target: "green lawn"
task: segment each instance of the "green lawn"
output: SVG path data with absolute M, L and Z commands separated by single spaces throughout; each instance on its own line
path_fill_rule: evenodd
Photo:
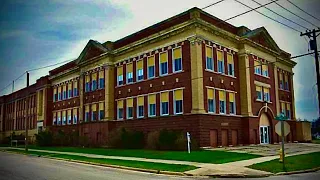
M 312 143 L 319 144 L 320 144 L 320 139 L 315 139 L 317 140 L 312 140 Z
M 320 167 L 320 152 L 314 152 L 316 153 L 304 154 L 306 155 L 301 155 L 286 157 L 285 160 L 285 170 L 283 170 L 282 165 L 283 164 L 279 162 L 279 159 L 274 160 L 266 162 L 255 164 L 248 167 L 251 168 L 270 172 L 275 173 L 282 172 L 286 172 L 304 170 L 311 169 L 313 168 Z
M 190 170 L 192 170 L 198 168 L 194 166 L 175 164 L 156 163 L 148 162 L 137 161 L 125 160 L 108 159 L 96 158 L 90 158 L 81 156 L 69 155 L 57 154 L 40 152 L 30 151 L 29 150 L 27 154 L 37 155 L 54 157 L 59 158 L 76 160 L 90 162 L 103 164 L 116 165 L 121 166 L 138 168 L 156 170 L 164 171 L 179 172 L 184 172 Z M 12 150 L 6 150 L 9 151 L 22 153 L 26 153 L 22 150 L 16 150 L 10 149 Z
M 192 151 L 189 155 L 187 152 L 179 151 L 160 151 L 144 150 L 140 149 L 136 150 L 112 149 L 96 148 L 90 148 L 68 147 L 44 147 L 30 146 L 29 149 L 37 149 L 50 150 L 64 152 L 74 152 L 81 153 L 94 154 L 112 156 L 138 157 L 144 158 L 155 159 L 176 160 L 196 162 L 209 163 L 219 164 L 224 163 L 250 159 L 260 157 L 259 155 L 255 155 L 243 153 L 239 153 L 220 151 L 211 151 L 207 150 L 197 151 Z

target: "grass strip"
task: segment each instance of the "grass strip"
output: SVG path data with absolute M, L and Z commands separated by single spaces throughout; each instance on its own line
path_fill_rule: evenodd
M 265 162 L 251 165 L 249 168 L 266 171 L 274 173 L 295 171 L 306 170 L 315 168 L 320 167 L 320 160 L 319 162 L 320 156 L 320 152 L 316 152 L 314 153 L 306 154 L 287 157 L 285 159 L 285 169 L 283 169 L 283 165 L 279 161 L 279 159 L 277 159 L 270 161 Z
M 20 153 L 27 154 L 42 156 L 47 156 L 59 158 L 76 160 L 89 162 L 103 164 L 115 165 L 129 167 L 147 169 L 162 171 L 179 172 L 184 172 L 190 170 L 191 170 L 198 168 L 194 166 L 175 164 L 156 163 L 150 162 L 135 161 L 129 160 L 121 160 L 113 159 L 95 158 L 91 158 L 82 156 L 70 155 L 58 154 L 41 152 L 31 151 L 26 152 L 22 150 L 9 149 L 6 151 L 16 152 Z
M 190 154 L 185 151 L 160 151 L 140 149 L 117 149 L 95 148 L 91 148 L 69 147 L 46 147 L 30 146 L 29 149 L 35 149 L 56 151 L 63 152 L 70 152 L 81 153 L 102 155 L 109 156 L 114 156 L 133 157 L 153 159 L 173 160 L 188 161 L 193 162 L 208 163 L 219 164 L 237 161 L 250 159 L 254 158 L 261 157 L 260 155 L 256 155 L 244 153 L 229 152 L 223 151 L 213 151 L 207 150 L 191 151 Z

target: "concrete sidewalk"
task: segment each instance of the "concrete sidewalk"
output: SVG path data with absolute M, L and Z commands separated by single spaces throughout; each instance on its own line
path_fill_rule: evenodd
M 70 152 L 65 152 L 45 150 L 29 149 L 29 151 L 43 152 L 50 153 L 61 154 L 81 156 L 92 158 L 116 159 L 123 160 L 128 160 L 148 162 L 161 163 L 172 164 L 176 164 L 189 165 L 199 167 L 199 169 L 191 170 L 184 173 L 188 175 L 199 176 L 214 176 L 237 177 L 244 177 L 251 176 L 255 177 L 268 176 L 273 174 L 271 173 L 252 169 L 245 167 L 254 164 L 264 162 L 272 160 L 279 158 L 279 156 L 275 156 L 263 157 L 252 159 L 233 162 L 222 164 L 218 164 L 202 163 L 186 161 L 171 160 L 153 159 L 142 158 L 132 157 L 110 156 L 90 154 Z M 288 155 L 290 156 L 304 154 L 320 151 L 320 149 L 318 150 L 302 152 Z M 25 150 L 22 148 L 6 147 L 8 148 L 0 148 L 1 149 L 12 149 Z

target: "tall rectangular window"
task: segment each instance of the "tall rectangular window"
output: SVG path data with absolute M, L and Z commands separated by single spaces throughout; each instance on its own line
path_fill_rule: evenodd
M 58 101 L 62 100 L 62 86 L 59 86 L 58 89 Z
M 235 75 L 234 68 L 234 63 L 233 54 L 229 53 L 227 55 L 228 72 L 228 75 L 233 76 Z
M 65 85 L 63 85 L 63 100 L 67 99 L 67 86 Z
M 279 86 L 280 89 L 284 89 L 284 84 L 283 77 L 283 73 L 280 72 L 279 75 L 279 80 L 280 88 Z
M 58 114 L 57 117 L 58 117 L 57 120 L 58 118 L 57 123 L 59 125 L 61 125 L 61 112 L 56 113 Z
M 235 97 L 235 93 L 228 92 L 230 93 L 228 93 L 229 95 L 229 113 L 232 114 L 236 114 L 236 108 Z
M 215 93 L 214 89 L 208 88 L 207 91 L 208 107 L 208 112 L 211 113 L 215 113 L 216 110 L 215 105 L 215 98 L 214 91 Z
M 53 125 L 57 125 L 57 120 L 56 113 L 53 113 Z
M 264 86 L 263 90 L 264 92 L 264 101 L 270 102 L 270 89 L 269 88 L 265 88 Z
M 225 72 L 224 68 L 225 70 L 224 63 L 224 52 L 219 50 L 217 51 L 218 65 L 218 72 L 220 73 L 224 73 Z
M 123 100 L 118 100 L 117 103 L 117 116 L 119 120 L 122 119 L 123 119 Z
M 56 100 L 57 94 L 57 89 L 58 88 L 54 87 L 53 92 L 53 102 L 57 101 Z
M 182 71 L 182 51 L 180 46 L 179 48 L 177 48 L 173 49 L 173 72 L 177 72 Z
M 148 117 L 156 116 L 156 94 L 150 94 L 148 97 L 149 110 L 147 111 L 149 111 L 148 115 L 150 116 Z
M 133 63 L 129 63 L 131 64 L 127 64 L 126 66 L 127 78 L 126 76 L 127 80 L 128 85 L 129 83 L 133 83 Z
M 226 112 L 226 92 L 224 91 L 219 91 L 219 113 L 221 114 L 225 114 Z
M 288 103 L 286 104 L 287 108 L 286 111 L 287 109 L 287 115 L 288 119 L 291 119 L 291 106 L 290 105 L 292 104 Z
M 128 98 L 126 102 L 127 110 L 127 119 L 132 119 L 133 117 L 133 98 Z
M 214 69 L 213 54 L 213 52 L 212 47 L 208 46 L 206 46 L 206 69 L 209 70 L 213 71 Z
M 162 52 L 164 53 L 160 53 L 160 67 L 159 65 L 160 69 L 160 75 L 164 75 L 168 74 L 168 52 Z
M 92 104 L 91 107 L 91 121 L 96 121 L 97 119 L 97 104 Z
M 254 60 L 254 70 L 255 74 L 261 75 L 261 62 L 257 60 Z
M 62 111 L 62 116 L 63 122 L 62 120 L 62 125 L 66 125 L 66 111 L 64 111 L 66 110 Z
M 99 105 L 99 120 L 103 120 L 105 118 L 104 115 L 104 102 L 100 102 Z
M 68 97 L 66 98 L 70 99 L 72 96 L 72 83 L 68 83 Z
M 101 70 L 100 72 L 99 70 L 99 89 L 103 89 L 105 86 L 104 71 L 105 70 Z
M 90 114 L 89 109 L 89 105 L 86 105 L 85 108 L 85 122 L 89 122 Z
M 263 101 L 261 100 L 263 100 L 262 95 L 262 87 L 260 86 L 256 86 L 256 88 L 257 100 Z
M 174 93 L 174 114 L 182 114 L 183 112 L 183 90 L 181 89 L 177 89 L 179 90 L 175 90 Z
M 71 123 L 72 116 L 71 111 L 71 110 L 70 108 L 67 112 L 68 119 L 67 124 L 70 125 Z
M 118 85 L 123 85 L 123 66 L 119 66 L 118 68 L 117 66 L 117 85 L 120 86 Z
M 268 65 L 267 64 L 263 64 L 262 67 L 262 75 L 266 77 L 269 77 Z
M 86 79 L 85 84 L 85 92 L 90 92 L 90 76 L 88 75 L 86 76 L 85 77 L 85 81 Z
M 138 96 L 137 99 L 137 117 L 140 118 L 144 117 L 144 96 Z
M 286 104 L 283 102 L 281 102 L 281 113 L 285 115 L 286 115 Z
M 169 92 L 162 92 L 161 95 L 160 99 L 161 101 L 161 115 L 169 115 Z
M 78 109 L 74 108 L 76 109 L 73 109 L 73 124 L 77 124 L 78 122 Z
M 284 75 L 284 88 L 285 90 L 289 90 L 289 84 L 288 79 L 288 75 L 286 75 L 288 74 Z
M 78 81 L 77 80 L 73 82 L 73 95 L 74 97 L 78 96 Z
M 148 70 L 148 79 L 156 77 L 155 76 L 155 59 L 154 55 L 149 57 L 148 58 L 147 62 Z
M 136 61 L 136 70 L 137 68 L 136 73 L 137 74 L 136 77 L 137 80 L 135 81 L 140 81 L 144 79 L 143 66 L 143 59 L 142 59 L 138 61 Z
M 91 90 L 94 91 L 97 89 L 97 72 L 95 72 L 91 74 L 91 80 L 92 78 L 91 85 Z

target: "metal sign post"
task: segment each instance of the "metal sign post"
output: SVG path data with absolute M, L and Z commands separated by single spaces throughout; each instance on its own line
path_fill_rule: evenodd
M 283 169 L 285 169 L 285 161 L 284 144 L 284 140 L 285 136 L 287 136 L 290 132 L 290 127 L 287 122 L 284 121 L 288 119 L 287 118 L 282 112 L 279 116 L 275 117 L 275 119 L 280 121 L 280 126 L 281 132 L 279 132 L 279 121 L 276 125 L 276 133 L 280 136 L 281 136 L 282 143 L 281 144 L 282 149 L 281 147 L 282 162 L 281 159 L 280 157 L 280 163 L 281 161 L 283 165 Z
M 281 129 L 282 143 L 282 159 L 283 169 L 285 169 L 285 161 L 284 146 L 284 120 L 281 120 Z
M 190 138 L 190 134 L 191 133 L 187 132 L 187 143 L 188 149 L 188 153 L 190 153 L 190 145 L 191 141 Z

